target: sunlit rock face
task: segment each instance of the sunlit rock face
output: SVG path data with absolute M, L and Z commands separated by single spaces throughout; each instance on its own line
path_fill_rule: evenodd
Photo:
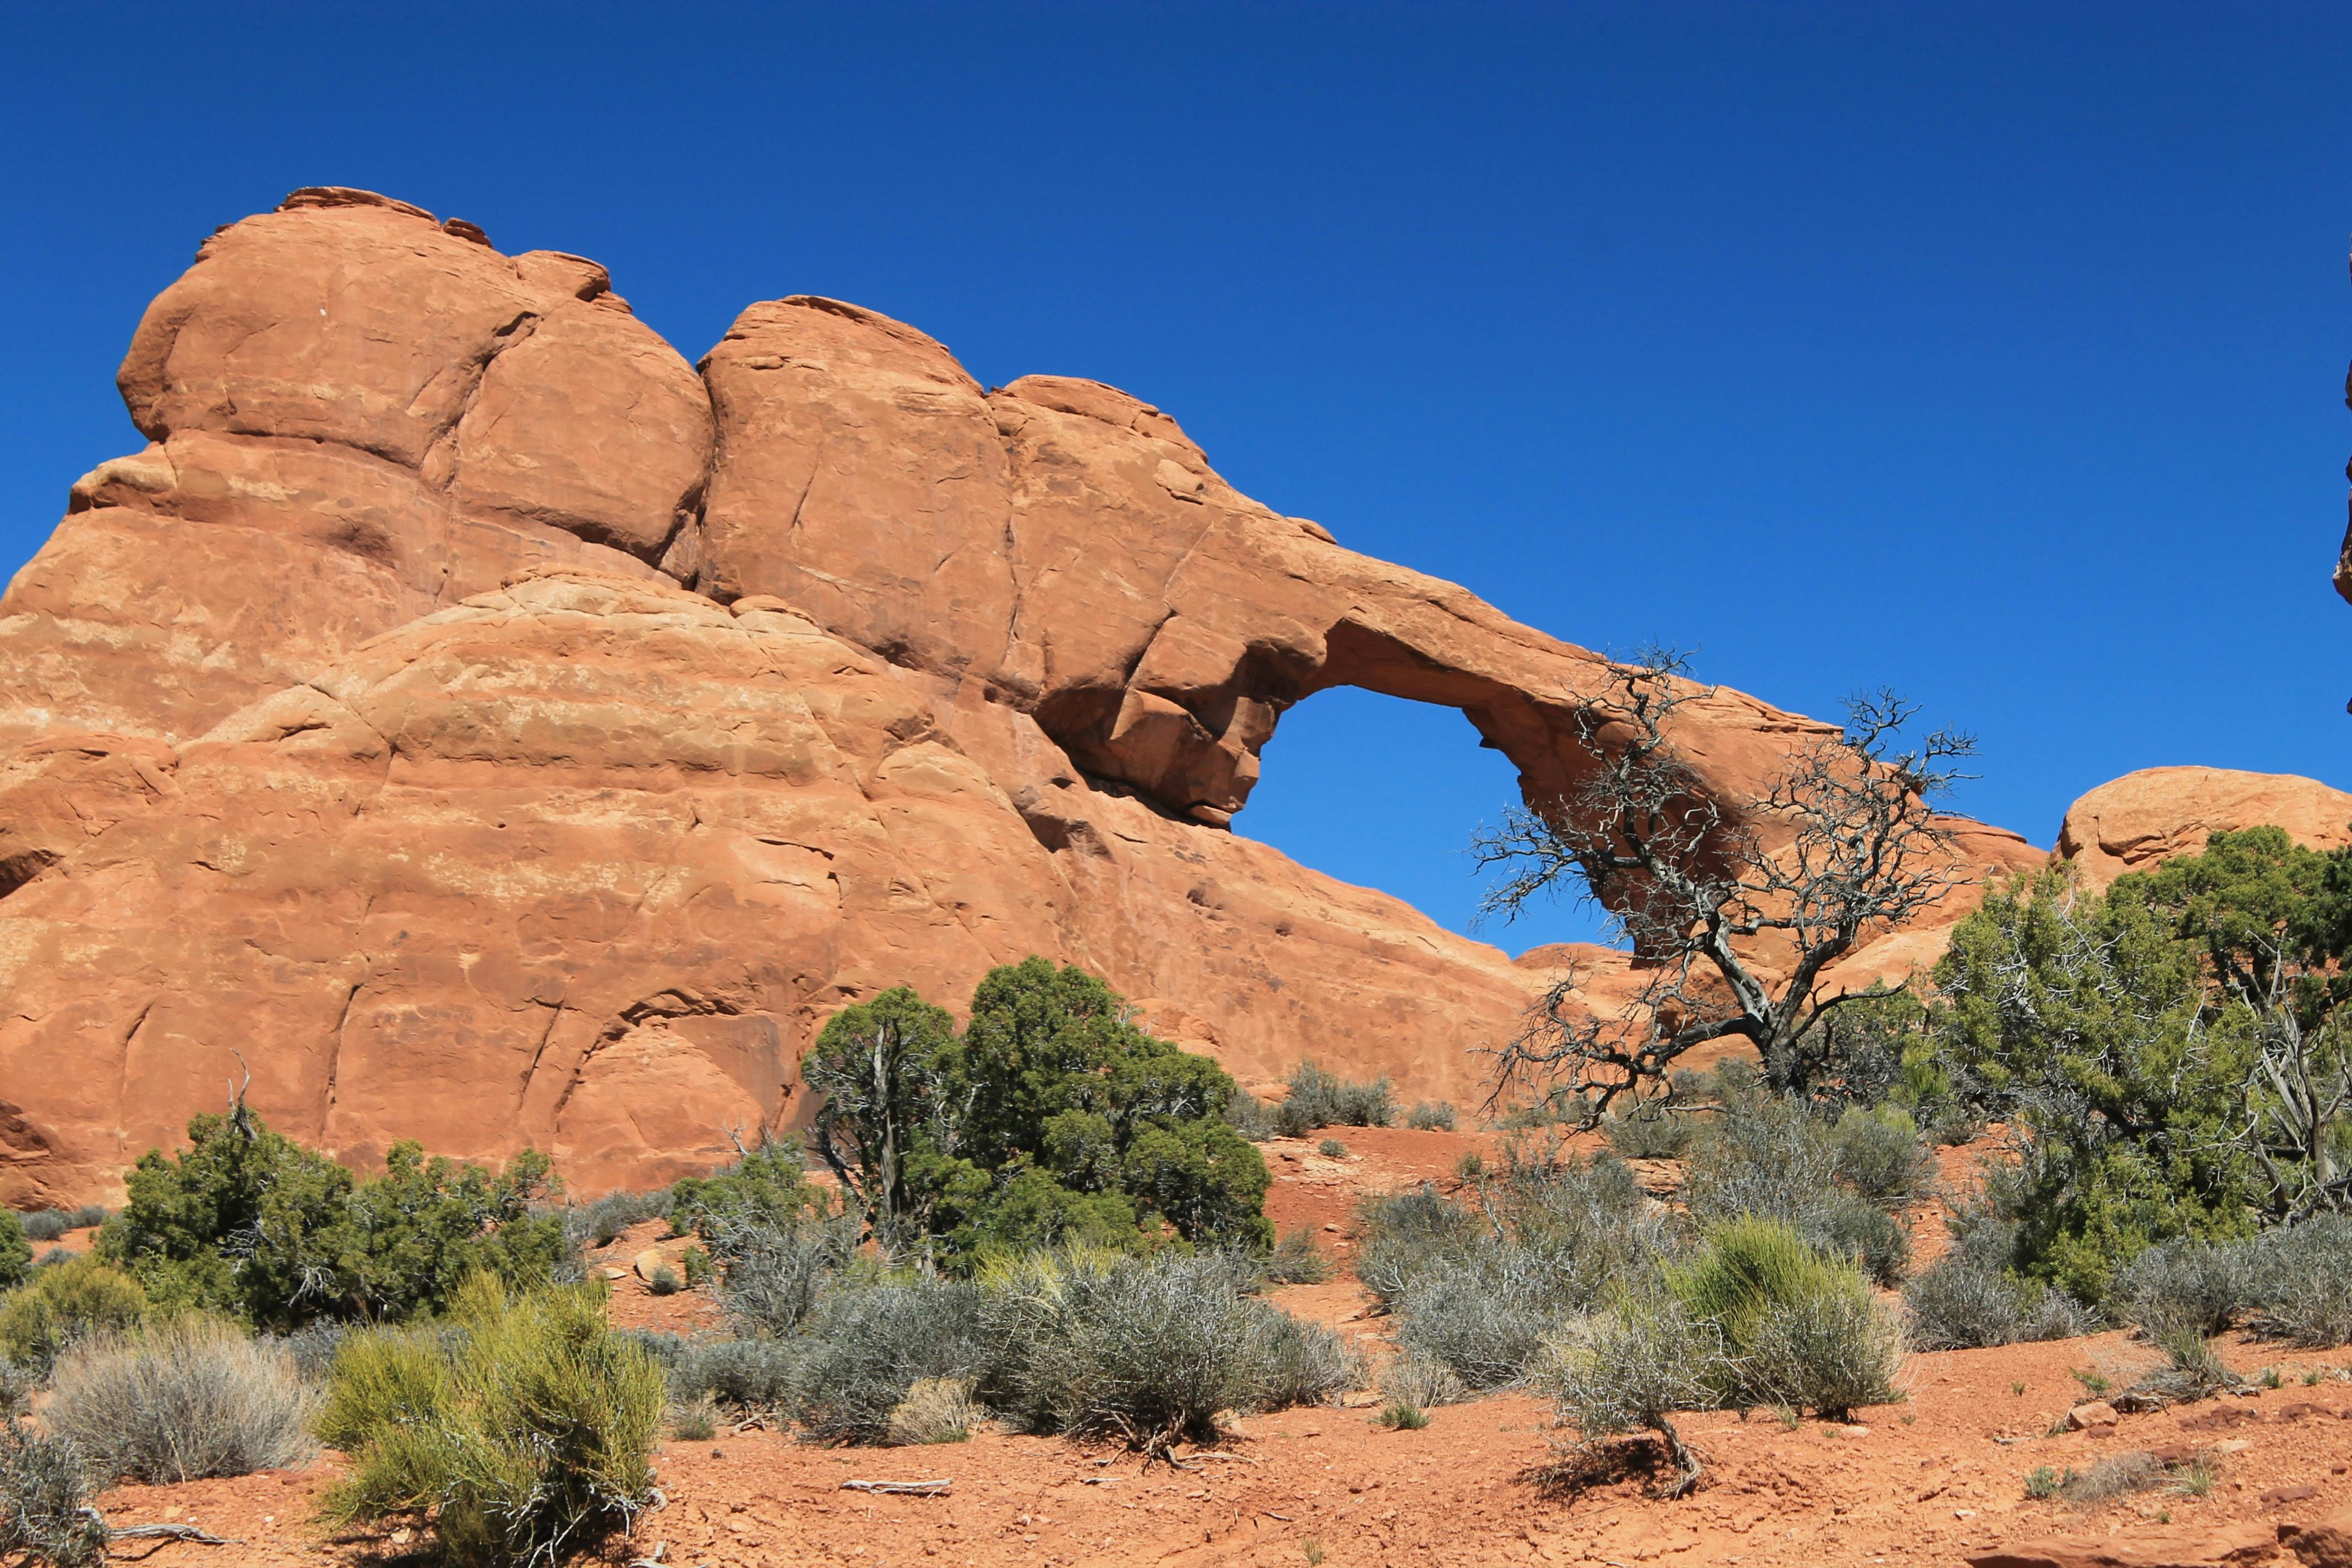
M 0 602 L 0 1200 L 18 1205 L 110 1195 L 123 1166 L 250 1075 L 250 1102 L 283 1131 L 362 1162 L 401 1137 L 480 1159 L 540 1145 L 582 1190 L 667 1180 L 804 1115 L 795 1065 L 826 1016 L 895 983 L 959 1004 L 987 968 L 1037 952 L 1101 972 L 1160 1030 L 1264 1082 L 1308 1055 L 1351 1076 L 1391 1075 L 1406 1099 L 1478 1100 L 1483 1047 L 1507 1037 L 1550 974 L 1230 832 L 1284 710 L 1341 684 L 1460 708 L 1539 799 L 1572 785 L 1584 761 L 1573 717 L 1608 669 L 1597 656 L 1513 622 L 1462 588 L 1363 556 L 1232 489 L 1168 414 L 1100 383 L 1042 374 L 988 390 L 925 333 L 860 307 L 802 296 L 751 306 L 698 370 L 634 318 L 597 264 L 551 251 L 503 256 L 475 227 L 364 192 L 315 189 L 215 235 L 141 321 L 120 382 L 146 447 L 76 482 L 66 518 Z M 1722 689 L 1679 710 L 1675 737 L 1708 792 L 1737 811 L 1822 724 Z M 1963 857 L 1982 870 L 2041 861 L 2017 836 L 1961 823 Z M 1938 951 L 1943 916 L 1874 948 L 1885 968 Z M 1625 954 L 1582 954 L 1596 1004 L 1623 989 Z

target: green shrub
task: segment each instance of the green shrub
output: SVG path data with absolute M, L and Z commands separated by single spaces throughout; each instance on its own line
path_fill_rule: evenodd
M 1675 1468 L 1665 1493 L 1676 1497 L 1688 1491 L 1701 1474 L 1701 1466 L 1673 1422 L 1676 1413 L 1708 1407 L 1730 1374 L 1718 1325 L 1693 1315 L 1670 1296 L 1646 1292 L 1622 1294 L 1609 1310 L 1577 1323 L 1551 1345 L 1538 1372 L 1538 1386 L 1559 1405 L 1563 1422 L 1573 1422 L 1587 1444 L 1642 1429 L 1656 1433 Z
M 677 1272 L 666 1263 L 656 1266 L 646 1283 L 649 1293 L 656 1296 L 667 1296 L 677 1293 L 685 1288 L 684 1283 Z
M 1237 1088 L 1217 1064 L 1143 1031 L 1121 998 L 1094 975 L 1037 958 L 992 971 L 974 992 L 968 1026 L 958 1036 L 948 1015 L 901 987 L 835 1015 L 803 1063 L 803 1079 L 820 1098 L 812 1142 L 856 1201 L 885 1251 L 969 1268 L 983 1253 L 1083 1243 L 1145 1250 L 1168 1228 L 1190 1244 L 1265 1248 L 1275 1237 L 1261 1211 L 1269 1179 L 1261 1154 L 1226 1119 Z
M 1750 1216 L 1717 1226 L 1694 1258 L 1666 1269 L 1668 1289 L 1691 1319 L 1713 1323 L 1721 1335 L 1727 1353 L 1717 1394 L 1721 1403 L 1743 1405 L 1771 1404 L 1812 1409 L 1839 1420 L 1855 1405 L 1883 1402 L 1894 1396 L 1893 1379 L 1899 1363 L 1899 1336 L 1858 1269 L 1826 1259 L 1786 1224 Z
M 1449 1101 L 1421 1101 L 1414 1105 L 1406 1119 L 1406 1125 L 1412 1129 L 1456 1131 L 1457 1120 L 1455 1107 Z
M 1325 1138 L 1318 1143 L 1317 1153 L 1327 1159 L 1336 1160 L 1347 1158 L 1349 1152 L 1345 1142 L 1334 1138 Z
M 1332 1273 L 1330 1260 L 1320 1249 L 1312 1232 L 1302 1226 L 1283 1237 L 1264 1264 L 1263 1276 L 1269 1284 L 1318 1284 L 1330 1279 Z
M 2021 1127 L 2028 1142 L 2006 1208 L 2021 1224 L 2018 1263 L 2085 1300 L 2103 1302 L 2114 1270 L 2152 1245 L 2179 1237 L 2220 1240 L 2251 1232 L 2264 1195 L 2252 1152 L 2242 1135 L 2263 1097 L 2254 1092 L 2258 1028 L 2213 989 L 2222 970 L 2244 956 L 2225 941 L 2210 950 L 2201 932 L 2239 896 L 2292 903 L 2290 879 L 2260 878 L 2219 900 L 2189 889 L 2236 857 L 2225 834 L 2207 855 L 2173 862 L 2154 876 L 2122 878 L 2103 896 L 2079 889 L 2063 868 L 1989 890 L 1979 908 L 1958 924 L 1936 980 L 1947 1003 L 1936 1029 L 1936 1061 L 1975 1113 Z
M 695 1234 L 707 1239 L 720 1232 L 746 1226 L 779 1226 L 829 1217 L 839 1208 L 835 1195 L 808 1179 L 798 1144 L 765 1143 L 707 1177 L 680 1179 L 665 1196 L 673 1235 Z
M 0 1210 L 0 1291 L 11 1289 L 21 1284 L 30 1271 L 33 1255 L 24 1226 L 13 1211 Z
M 236 1476 L 295 1464 L 310 1451 L 307 1427 L 315 1399 L 283 1346 L 254 1340 L 231 1324 L 192 1315 L 135 1333 L 85 1340 L 61 1355 L 53 1373 L 54 1396 L 44 1415 L 53 1430 L 76 1443 L 97 1477 L 161 1485 L 206 1478 Z
M 46 1372 L 60 1352 L 76 1342 L 94 1334 L 136 1328 L 150 1312 L 147 1296 L 135 1279 L 89 1256 L 38 1270 L 28 1283 L 0 1300 L 0 1360 L 16 1361 Z
M 0 1420 L 0 1560 L 20 1559 L 27 1564 L 47 1564 L 51 1568 L 98 1568 L 106 1559 L 110 1531 L 92 1501 L 91 1487 L 79 1450 L 68 1439 L 36 1432 L 12 1416 Z
M 650 1457 L 665 1405 L 662 1372 L 651 1354 L 607 1329 L 601 1293 L 584 1287 L 541 1289 L 513 1298 L 487 1275 L 468 1283 L 453 1304 L 457 1335 L 379 1328 L 352 1335 L 341 1352 L 317 1435 L 352 1456 L 351 1471 L 326 1494 L 326 1513 L 339 1524 L 403 1519 L 431 1529 L 442 1557 L 456 1563 L 494 1564 L 552 1562 L 593 1549 L 628 1526 L 654 1498 Z
M 1391 1083 L 1385 1076 L 1368 1082 L 1345 1080 L 1307 1060 L 1303 1059 L 1289 1079 L 1286 1097 L 1274 1108 L 1275 1125 L 1283 1137 L 1298 1137 L 1317 1129 L 1331 1126 L 1389 1127 L 1396 1116 Z
M 1431 1419 L 1423 1409 L 1416 1405 L 1402 1402 L 1391 1402 L 1376 1418 L 1378 1424 L 1391 1430 L 1418 1430 L 1425 1428 Z
M 100 1231 L 98 1254 L 136 1276 L 152 1298 L 164 1307 L 223 1310 L 260 1326 L 283 1329 L 321 1316 L 390 1321 L 444 1309 L 461 1282 L 478 1271 L 517 1284 L 550 1279 L 567 1253 L 562 1218 L 531 1210 L 549 1184 L 547 1157 L 525 1151 L 498 1173 L 425 1155 L 415 1142 L 393 1147 L 383 1176 L 362 1184 L 325 1156 L 290 1142 L 240 1107 L 226 1115 L 198 1115 L 189 1124 L 190 1149 L 174 1157 L 150 1150 L 127 1178 L 127 1204 Z

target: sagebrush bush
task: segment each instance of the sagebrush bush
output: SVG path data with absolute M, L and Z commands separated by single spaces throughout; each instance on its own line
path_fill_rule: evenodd
M 1602 1132 L 1612 1151 L 1626 1159 L 1675 1159 L 1684 1157 L 1695 1141 L 1696 1129 L 1690 1116 L 1660 1108 L 1641 1108 L 1622 1115 L 1607 1117 L 1602 1123 Z
M 1500 1241 L 1461 1258 L 1443 1262 L 1418 1274 L 1395 1305 L 1397 1343 L 1404 1354 L 1444 1367 L 1472 1389 L 1487 1390 L 1511 1385 L 1525 1377 L 1548 1338 L 1583 1307 L 1582 1294 L 1555 1274 L 1547 1257 Z
M 333 1360 L 352 1326 L 339 1321 L 324 1321 L 311 1323 L 285 1335 L 275 1337 L 275 1342 L 282 1346 L 306 1382 L 323 1385 L 331 1375 Z
M 45 1372 L 62 1351 L 79 1339 L 103 1332 L 134 1328 L 146 1320 L 150 1306 L 145 1293 L 135 1279 L 89 1256 L 38 1270 L 30 1281 L 0 1300 L 0 1360 L 14 1360 Z
M 2071 1471 L 2053 1489 L 2053 1494 L 2075 1506 L 2088 1508 L 2156 1487 L 2167 1480 L 2168 1471 L 2157 1456 L 2145 1451 L 2129 1451 L 2100 1459 L 2087 1471 L 2077 1474 Z
M 15 1560 L 58 1568 L 95 1568 L 106 1560 L 109 1533 L 105 1521 L 93 1505 L 90 1483 L 79 1451 L 69 1439 L 34 1431 L 12 1416 L 0 1420 L 0 1561 Z
M 1352 1384 L 1360 1365 L 1328 1331 L 1292 1318 L 1249 1294 L 1250 1269 L 1234 1259 L 1168 1252 L 1142 1258 L 1038 1258 L 990 1280 L 985 1298 L 986 1334 L 992 1348 L 989 1391 L 999 1408 L 1030 1429 L 1118 1438 L 1148 1451 L 1161 1451 L 1180 1438 L 1210 1439 L 1222 1411 L 1272 1408 L 1328 1398 Z
M 1357 1260 L 1359 1279 L 1382 1307 L 1392 1310 L 1412 1279 L 1439 1261 L 1459 1257 L 1480 1232 L 1481 1221 L 1470 1209 L 1443 1195 L 1433 1184 L 1427 1184 L 1398 1194 L 1366 1198 L 1358 1205 L 1358 1228 L 1362 1239 Z
M 1801 1102 L 1738 1089 L 1726 1091 L 1721 1112 L 1695 1147 L 1685 1194 L 1693 1218 L 1702 1228 L 1748 1215 L 1783 1222 L 1825 1255 L 1857 1261 L 1874 1280 L 1890 1285 L 1899 1281 L 1909 1250 L 1907 1231 L 1881 1205 L 1856 1189 L 1846 1173 L 1841 1142 Z M 1854 1145 L 1867 1149 L 1880 1141 L 1878 1132 L 1855 1131 Z M 1884 1172 L 1864 1166 L 1864 1174 L 1884 1180 Z
M 2021 1279 L 1992 1260 L 1957 1247 L 1907 1281 L 1905 1289 L 1908 1342 L 1914 1350 L 1931 1351 L 1979 1348 L 2076 1337 L 2097 1331 L 2097 1315 L 2048 1282 Z
M 670 1190 L 640 1193 L 614 1192 L 586 1205 L 567 1205 L 559 1210 L 568 1247 L 575 1252 L 610 1246 L 625 1231 L 647 1220 L 670 1218 L 674 1205 Z
M 1266 1282 L 1277 1284 L 1318 1284 L 1330 1279 L 1332 1273 L 1330 1261 L 1318 1247 L 1312 1232 L 1302 1226 L 1283 1237 L 1267 1258 L 1263 1271 Z
M 793 1332 L 816 1308 L 836 1279 L 856 1261 L 860 1222 L 854 1215 L 813 1215 L 806 1214 L 759 1218 L 738 1213 L 715 1214 L 699 1222 L 720 1268 L 719 1303 L 730 1321 L 747 1331 L 782 1336 Z
M 971 1284 L 918 1277 L 829 1293 L 804 1325 L 800 1358 L 793 1373 L 793 1410 L 809 1439 L 829 1444 L 887 1442 L 893 1413 L 925 1379 L 974 1379 L 987 1364 L 981 1332 L 981 1291 Z
M 485 1275 L 466 1285 L 453 1304 L 454 1333 L 377 1328 L 351 1335 L 341 1349 L 316 1435 L 352 1456 L 351 1472 L 324 1499 L 327 1516 L 341 1524 L 401 1518 L 430 1528 L 438 1553 L 452 1563 L 488 1564 L 549 1563 L 593 1548 L 627 1527 L 654 1499 L 650 1456 L 665 1406 L 663 1374 L 652 1354 L 607 1328 L 602 1293 L 587 1287 L 547 1288 L 513 1297 Z
M 681 1354 L 667 1363 L 673 1390 L 685 1398 L 707 1395 L 728 1406 L 758 1413 L 787 1409 L 793 1398 L 794 1376 L 799 1358 L 797 1342 L 760 1339 L 722 1339 L 686 1342 Z
M 1415 1104 L 1406 1118 L 1406 1125 L 1416 1130 L 1439 1130 L 1452 1131 L 1456 1130 L 1457 1115 L 1454 1106 L 1449 1101 L 1422 1101 Z
M 1256 1364 L 1251 1407 L 1263 1410 L 1326 1404 L 1361 1383 L 1368 1370 L 1362 1358 L 1328 1330 L 1269 1306 L 1262 1313 L 1253 1314 L 1251 1355 Z
M 1304 1059 L 1289 1079 L 1286 1097 L 1272 1109 L 1276 1127 L 1282 1136 L 1296 1137 L 1322 1127 L 1338 1126 L 1387 1127 L 1394 1121 L 1395 1110 L 1391 1083 L 1385 1076 L 1368 1082 L 1348 1081 Z
M 1899 1397 L 1895 1381 L 1901 1361 L 1900 1331 L 1858 1275 L 1851 1275 L 1833 1289 L 1812 1289 L 1765 1310 L 1748 1330 L 1742 1379 L 1769 1403 L 1793 1410 L 1812 1410 L 1827 1420 L 1847 1422 L 1857 1406 L 1887 1403 Z
M 102 1205 L 89 1205 L 71 1209 L 46 1209 L 18 1215 L 23 1233 L 28 1241 L 36 1243 L 55 1243 L 68 1232 L 100 1225 L 110 1213 Z M 5 1230 L 5 1222 L 0 1222 L 0 1230 Z
M 1263 1142 L 1279 1134 L 1271 1108 L 1247 1090 L 1236 1088 L 1224 1113 L 1228 1123 L 1251 1142 Z
M 1660 1292 L 1622 1294 L 1609 1310 L 1578 1322 L 1549 1345 L 1538 1371 L 1538 1385 L 1559 1405 L 1563 1419 L 1574 1423 L 1586 1443 L 1643 1429 L 1656 1432 L 1675 1467 L 1675 1477 L 1664 1489 L 1668 1495 L 1682 1495 L 1697 1480 L 1701 1467 L 1673 1422 L 1675 1413 L 1707 1407 L 1729 1375 L 1719 1326 L 1690 1314 L 1681 1303 Z
M 1631 1172 L 1621 1161 L 1605 1159 L 1549 1165 L 1518 1159 L 1487 1194 L 1488 1215 L 1478 1216 L 1429 1191 L 1368 1204 L 1363 1214 L 1368 1235 L 1359 1272 L 1398 1317 L 1397 1343 L 1409 1353 L 1444 1365 L 1472 1388 L 1494 1388 L 1517 1382 L 1527 1374 L 1544 1341 L 1570 1317 L 1589 1310 L 1612 1290 L 1651 1281 L 1669 1242 L 1661 1222 L 1648 1215 Z
M 44 1415 L 50 1427 L 77 1444 L 98 1479 L 129 1479 L 160 1485 L 206 1478 L 236 1476 L 296 1464 L 311 1450 L 307 1427 L 317 1400 L 281 1344 L 255 1340 L 233 1325 L 203 1317 L 181 1317 L 138 1332 L 84 1341 L 61 1355 L 52 1375 L 54 1395 Z
M 1891 1399 L 1900 1356 L 1900 1335 L 1857 1268 L 1824 1258 L 1784 1222 L 1748 1216 L 1714 1227 L 1695 1257 L 1666 1270 L 1667 1289 L 1691 1319 L 1714 1323 L 1727 1350 L 1716 1394 L 1726 1405 L 1782 1404 L 1840 1419 L 1854 1405 Z
M 1871 1108 L 1849 1105 L 1828 1131 L 1837 1176 L 1862 1197 L 1879 1204 L 1903 1205 L 1918 1195 L 1935 1168 L 1932 1156 L 1909 1113 L 1892 1104 Z
M 2305 1349 L 2326 1349 L 2352 1342 L 2352 1216 L 2339 1213 L 2314 1216 L 2298 1224 L 2261 1234 L 2252 1245 L 2254 1289 L 2248 1325 L 2254 1332 Z
M 2145 1249 L 2113 1274 L 2105 1299 L 2111 1313 L 2156 1335 L 2186 1331 L 2206 1336 L 2226 1331 L 2253 1304 L 2256 1291 L 2254 1248 L 2243 1242 L 2181 1238 Z

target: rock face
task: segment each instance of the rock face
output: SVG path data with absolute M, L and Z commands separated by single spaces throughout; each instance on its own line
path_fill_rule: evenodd
M 503 257 L 473 226 L 363 193 L 320 189 L 217 233 L 142 321 L 120 379 L 148 447 L 78 482 L 65 522 L 0 600 L 0 1200 L 17 1205 L 110 1195 L 122 1166 L 251 1071 L 251 1102 L 278 1127 L 357 1162 L 402 1136 L 478 1159 L 543 1145 L 583 1189 L 666 1180 L 802 1114 L 793 1066 L 825 1016 L 899 982 L 955 1004 L 989 966 L 1037 952 L 1101 972 L 1161 1030 L 1261 1080 L 1310 1054 L 1352 1074 L 1390 1073 L 1406 1098 L 1477 1099 L 1480 1047 L 1507 1035 L 1545 973 L 1229 832 L 1285 710 L 1342 683 L 1459 708 L 1541 795 L 1571 783 L 1582 763 L 1573 717 L 1607 667 L 1446 584 L 1362 556 L 1233 490 L 1165 413 L 1098 383 L 1039 375 L 984 390 L 929 336 L 866 310 L 802 296 L 751 307 L 696 372 L 630 315 L 595 264 L 549 251 Z M 1679 710 L 1676 740 L 1711 794 L 1743 802 L 1822 725 L 1722 689 Z M 1964 854 L 1979 868 L 2019 869 L 2042 858 L 2014 835 L 1968 824 Z M 1938 942 L 1911 931 L 1869 950 L 1899 971 Z M 1622 986 L 1624 954 L 1595 964 L 1596 1000 Z
M 2299 843 L 2324 850 L 2352 844 L 2352 795 L 2308 778 L 2187 766 L 2141 770 L 2085 793 L 2068 808 L 2056 852 L 2074 864 L 2088 885 L 2102 889 L 2126 872 L 2147 869 L 2171 858 L 2201 852 L 2210 833 L 2268 824 L 2282 826 Z

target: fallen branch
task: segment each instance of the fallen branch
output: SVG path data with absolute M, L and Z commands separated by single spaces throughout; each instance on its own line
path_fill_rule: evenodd
M 839 1489 L 852 1489 L 873 1494 L 934 1496 L 946 1495 L 952 1485 L 951 1478 L 932 1480 L 905 1481 L 847 1479 L 840 1483 Z

